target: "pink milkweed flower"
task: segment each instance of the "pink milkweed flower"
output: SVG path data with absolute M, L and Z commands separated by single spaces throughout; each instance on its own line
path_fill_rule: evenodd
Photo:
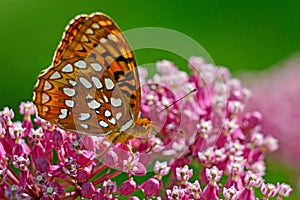
M 55 182 L 50 182 L 45 185 L 44 185 L 42 189 L 43 193 L 43 198 L 42 196 L 41 200 L 51 200 L 49 199 L 59 200 L 59 195 L 63 194 L 64 193 L 64 189 L 63 186 Z
M 239 197 L 241 198 L 239 199 L 246 199 L 253 200 L 255 199 L 255 195 L 253 189 L 255 187 L 260 187 L 262 185 L 263 181 L 261 178 L 252 172 L 251 171 L 247 171 L 244 179 L 245 185 L 245 187 L 243 188 Z
M 131 194 L 135 191 L 136 187 L 136 184 L 134 180 L 132 179 L 128 180 L 125 180 L 127 181 L 123 182 L 120 188 L 120 193 L 123 195 L 127 196 Z
M 227 165 L 227 170 L 228 170 L 230 174 L 228 180 L 226 182 L 225 187 L 227 187 L 228 188 L 233 186 L 238 190 L 242 189 L 243 186 L 242 181 L 242 176 L 241 176 L 244 171 L 243 172 L 244 167 L 244 163 L 242 162 L 238 162 L 232 161 L 234 162 L 229 162 L 228 167 Z
M 237 200 L 239 199 L 240 191 L 239 191 L 233 186 L 232 186 L 229 188 L 224 187 L 223 189 L 223 193 L 225 200 Z
M 156 161 L 156 162 L 154 166 L 154 171 L 158 177 L 160 177 L 164 176 L 168 174 L 171 168 L 168 166 L 167 162 L 162 162 Z
M 266 199 L 274 197 L 277 193 L 277 188 L 274 184 L 266 183 L 268 184 L 262 183 L 261 190 L 261 191 L 263 195 L 265 199 L 266 197 Z
M 300 127 L 299 123 L 300 111 L 299 107 L 300 87 L 300 81 L 299 77 L 300 69 L 300 59 L 299 54 L 285 60 L 279 64 L 259 73 L 250 72 L 242 74 L 242 77 L 245 83 L 252 93 L 252 97 L 248 104 L 247 110 L 258 110 L 264 117 L 261 123 L 262 131 L 267 135 L 271 135 L 277 138 L 281 147 L 277 152 L 280 159 L 291 165 L 291 167 L 298 167 L 300 163 L 300 152 L 297 151 L 300 139 L 299 131 Z
M 159 194 L 161 187 L 161 181 L 155 178 L 151 178 L 149 179 L 145 182 L 139 185 L 138 188 L 141 189 L 148 199 L 149 198 L 153 196 L 159 196 Z
M 223 171 L 218 169 L 216 166 L 213 166 L 213 167 L 209 169 L 207 167 L 206 172 L 206 176 L 209 182 L 203 190 L 202 195 L 203 198 L 208 199 L 220 199 L 219 195 L 218 194 L 219 187 L 217 183 L 218 183 L 221 177 L 222 177 Z
M 186 196 L 186 188 L 181 188 L 175 185 L 172 189 L 168 189 L 166 190 L 167 198 L 170 200 L 184 199 L 183 200 L 190 198 L 189 197 L 187 194 Z
M 186 164 L 185 166 L 181 168 L 179 167 L 176 168 L 176 179 L 181 182 L 181 183 L 185 185 L 189 179 L 193 176 L 193 170 L 188 168 L 188 167 Z
M 111 194 L 117 191 L 117 186 L 115 181 L 107 180 L 108 181 L 104 181 L 103 184 L 102 188 L 103 188 L 104 193 L 109 194 Z
M 189 189 L 190 196 L 194 199 L 200 199 L 200 196 L 202 192 L 199 181 L 197 180 L 193 183 L 189 183 L 188 189 Z
M 0 111 L 0 116 L 2 123 L 3 126 L 8 127 L 12 126 L 13 125 L 12 120 L 13 117 L 14 119 L 14 114 L 13 110 L 8 108 L 9 107 L 5 107 L 1 113 Z
M 277 189 L 278 195 L 277 199 L 280 200 L 284 198 L 282 197 L 288 197 L 292 191 L 292 188 L 288 185 L 284 183 L 277 183 L 276 187 Z
M 20 114 L 24 115 L 24 117 L 22 123 L 22 127 L 26 129 L 25 134 L 29 134 L 30 130 L 34 127 L 33 126 L 31 119 L 31 116 L 35 114 L 35 108 L 32 102 L 21 102 L 20 107 L 19 105 L 19 110 Z
M 123 163 L 123 170 L 128 173 L 131 174 L 138 175 L 136 176 L 141 176 L 145 174 L 146 173 L 146 169 L 144 165 L 141 162 L 140 163 L 138 157 L 137 159 L 130 157 L 129 156 L 128 160 L 124 160 Z
M 84 183 L 83 184 L 81 189 L 81 193 L 84 198 L 91 198 L 93 197 L 95 193 L 95 189 L 94 185 L 90 182 L 86 182 Z
M 86 198 L 94 200 L 115 200 L 124 197 L 134 200 L 147 198 L 152 199 L 180 199 L 184 200 L 195 199 L 257 199 L 257 194 L 266 198 L 273 196 L 279 200 L 290 195 L 292 188 L 282 182 L 275 187 L 263 181 L 263 177 L 267 170 L 265 159 L 267 153 L 276 150 L 279 146 L 277 140 L 270 136 L 265 134 L 262 124 L 265 119 L 273 116 L 263 116 L 257 111 L 247 111 L 247 104 L 250 95 L 249 90 L 244 88 L 239 80 L 230 77 L 229 71 L 225 68 L 206 63 L 202 58 L 192 57 L 189 61 L 190 73 L 181 71 L 171 61 L 162 61 L 157 63 L 158 72 L 152 78 L 148 78 L 146 69 L 140 69 L 141 73 L 142 92 L 140 104 L 141 111 L 140 115 L 151 120 L 154 124 L 153 133 L 144 137 L 134 138 L 126 143 L 112 144 L 103 137 L 97 137 L 64 130 L 38 117 L 31 119 L 35 115 L 31 102 L 23 103 L 18 110 L 24 115 L 22 123 L 13 122 L 14 113 L 11 109 L 5 108 L 0 113 L 0 199 L 40 199 L 44 200 L 57 199 L 79 199 Z M 29 125 L 34 121 L 34 126 Z M 172 175 L 168 176 L 171 169 Z

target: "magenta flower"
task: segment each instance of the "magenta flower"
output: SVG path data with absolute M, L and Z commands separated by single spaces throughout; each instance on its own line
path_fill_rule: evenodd
M 145 182 L 140 185 L 139 184 L 139 189 L 141 189 L 145 194 L 147 198 L 149 198 L 153 196 L 157 196 L 161 195 L 159 194 L 161 187 L 161 181 L 155 178 L 151 178 L 149 179 Z
M 278 152 L 279 158 L 297 169 L 298 169 L 300 162 L 300 153 L 297 149 L 299 144 L 300 138 L 299 132 L 300 128 L 299 120 L 300 112 L 299 106 L 300 88 L 300 80 L 298 76 L 300 72 L 300 63 L 299 56 L 293 57 L 285 61 L 279 65 L 271 68 L 261 73 L 253 74 L 255 73 L 245 73 L 243 77 L 245 82 L 252 92 L 252 98 L 248 106 L 247 110 L 257 110 L 261 112 L 264 117 L 262 121 L 262 130 L 265 135 L 271 135 L 275 137 L 279 140 L 280 148 Z
M 130 140 L 128 144 L 120 143 L 113 145 L 102 137 L 96 137 L 63 130 L 35 116 L 35 110 L 31 102 L 22 103 L 19 110 L 23 117 L 22 123 L 13 122 L 14 112 L 6 107 L 0 113 L 0 199 L 73 199 L 114 200 L 122 197 L 133 200 L 142 199 L 181 199 L 185 200 L 194 199 L 243 199 L 256 200 L 254 190 L 260 191 L 263 198 L 274 198 L 281 199 L 289 196 L 292 190 L 289 185 L 277 182 L 276 186 L 264 181 L 263 177 L 267 169 L 264 161 L 266 153 L 274 151 L 278 148 L 277 140 L 270 136 L 265 136 L 261 128 L 262 116 L 258 111 L 245 112 L 249 95 L 249 91 L 241 86 L 239 80 L 231 79 L 228 69 L 208 64 L 200 57 L 193 57 L 189 60 L 190 74 L 179 70 L 172 62 L 162 61 L 157 63 L 157 73 L 151 78 L 147 78 L 148 74 L 145 68 L 140 68 L 140 74 L 142 94 L 141 105 L 141 115 L 151 120 L 154 125 L 153 134 Z
M 136 187 L 136 185 L 135 181 L 131 179 L 132 180 L 128 180 L 122 183 L 120 190 L 120 193 L 123 195 L 127 196 L 131 194 L 135 191 Z

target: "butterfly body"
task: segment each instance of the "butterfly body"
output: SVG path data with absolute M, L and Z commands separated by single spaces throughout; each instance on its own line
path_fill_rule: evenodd
M 52 65 L 48 68 L 40 73 L 39 77 L 34 89 L 34 95 L 33 99 L 40 117 L 64 129 L 92 135 L 105 135 L 112 143 L 125 142 L 140 135 L 150 134 L 153 126 L 150 120 L 143 118 L 139 118 L 141 92 L 136 62 L 132 51 L 128 43 L 118 27 L 109 17 L 101 13 L 95 13 L 89 16 L 87 15 L 81 15 L 71 21 L 55 54 Z

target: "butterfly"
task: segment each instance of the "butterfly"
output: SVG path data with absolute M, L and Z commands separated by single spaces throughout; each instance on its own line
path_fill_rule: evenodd
M 94 13 L 90 15 L 80 15 L 71 21 L 64 34 L 57 50 L 54 56 L 51 66 L 41 72 L 34 89 L 33 101 L 36 107 L 38 116 L 58 126 L 63 129 L 91 135 L 104 136 L 113 143 L 126 142 L 133 138 L 143 135 L 149 135 L 152 131 L 153 123 L 146 118 L 139 118 L 141 98 L 141 92 L 137 67 L 135 58 L 131 49 L 126 39 L 116 24 L 107 15 L 100 13 Z

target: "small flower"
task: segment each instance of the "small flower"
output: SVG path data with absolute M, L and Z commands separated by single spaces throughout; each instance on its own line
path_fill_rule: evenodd
M 181 181 L 184 185 L 193 175 L 193 170 L 188 168 L 188 166 L 186 165 L 182 168 L 176 168 L 176 176 L 177 180 Z
M 35 142 L 33 143 L 39 144 L 42 139 L 42 138 L 44 135 L 42 128 L 38 128 L 37 130 L 31 129 L 31 130 L 28 136 Z
M 60 195 L 64 193 L 64 189 L 63 186 L 57 183 L 53 182 L 49 182 L 49 183 L 46 184 L 48 185 L 44 185 L 42 189 L 43 193 L 43 197 L 40 199 L 42 200 L 57 198 L 58 198 L 58 195 Z
M 138 188 L 142 190 L 145 195 L 146 193 L 146 197 L 149 198 L 155 195 L 155 196 L 159 196 L 159 194 L 161 187 L 161 183 L 158 179 L 154 178 L 151 178 L 149 179 L 145 182 L 140 185 L 139 186 Z
M 278 198 L 277 198 L 278 200 L 283 198 L 284 197 L 288 197 L 292 191 L 292 188 L 288 185 L 284 183 L 277 183 L 277 186 L 276 186 L 278 194 Z
M 27 157 L 14 155 L 13 158 L 13 164 L 15 168 L 19 168 L 21 170 L 26 170 L 30 163 L 29 159 Z
M 81 165 L 77 164 L 75 159 L 69 159 L 71 160 L 66 160 L 64 164 L 62 166 L 62 170 L 66 175 L 75 176 L 73 177 L 77 176 L 77 171 L 80 166 Z
M 220 198 L 218 194 L 219 187 L 218 184 L 217 184 L 221 177 L 222 177 L 223 171 L 218 169 L 216 166 L 211 167 L 213 168 L 209 168 L 211 169 L 206 168 L 206 175 L 207 179 L 209 182 L 203 190 L 202 195 L 205 199 L 217 199 L 219 200 Z
M 170 170 L 170 167 L 168 167 L 167 162 L 162 162 L 156 161 L 156 162 L 154 166 L 154 171 L 157 175 L 162 176 L 164 176 L 168 174 Z
M 21 115 L 27 116 L 34 115 L 35 113 L 35 108 L 32 102 L 21 102 L 20 106 L 19 107 L 19 111 Z
M 194 183 L 189 183 L 188 190 L 189 188 L 189 192 L 193 199 L 200 199 L 200 196 L 202 191 L 200 187 L 200 184 L 197 179 Z
M 261 179 L 262 178 L 257 176 L 257 175 L 250 171 L 247 171 L 244 179 L 246 186 L 251 187 L 260 187 L 262 183 L 263 180 Z
M 207 178 L 210 182 L 211 185 L 215 185 L 220 179 L 222 177 L 223 171 L 218 169 L 216 166 L 214 166 L 210 169 L 206 169 L 206 174 Z
M 5 107 L 3 111 L 1 113 L 0 111 L 0 116 L 3 120 L 5 124 L 4 125 L 8 127 L 12 126 L 13 125 L 12 120 L 14 118 L 14 114 L 13 110 L 8 108 L 9 107 Z
M 53 145 L 57 146 L 55 147 L 61 147 L 59 146 L 63 145 L 64 142 L 66 138 L 66 132 L 63 130 L 56 127 L 52 132 L 52 141 Z
M 26 135 L 30 133 L 30 131 L 33 127 L 33 125 L 31 119 L 31 115 L 34 115 L 36 111 L 35 112 L 35 108 L 32 102 L 21 102 L 20 107 L 19 105 L 19 110 L 20 114 L 24 115 L 24 118 L 22 123 L 22 127 L 25 128 L 25 133 Z
M 48 174 L 45 172 L 42 173 L 39 171 L 36 172 L 36 177 L 33 177 L 32 180 L 38 187 L 42 187 L 47 183 L 48 179 Z
M 104 156 L 104 163 L 108 166 L 112 168 L 115 167 L 118 161 L 118 156 L 116 152 L 112 151 L 109 151 L 105 153 Z
M 84 198 L 91 198 L 93 197 L 95 193 L 95 189 L 94 185 L 90 182 L 86 182 L 84 183 L 83 184 L 81 189 L 81 193 Z
M 91 164 L 85 167 L 81 167 L 79 168 L 81 169 L 77 170 L 76 177 L 73 177 L 79 182 L 83 182 L 88 180 L 91 176 L 92 165 Z
M 223 194 L 225 198 L 225 200 L 238 200 L 239 194 L 240 196 L 240 191 L 239 191 L 233 186 L 231 186 L 231 187 L 227 189 L 225 186 L 223 189 Z
M 277 189 L 275 185 L 268 183 L 267 184 L 263 183 L 262 182 L 261 191 L 263 195 L 266 199 L 274 197 L 277 193 Z
M 128 180 L 122 183 L 120 190 L 120 193 L 123 195 L 127 196 L 131 194 L 135 191 L 136 187 L 136 185 L 135 180 L 134 182 L 131 178 L 130 180 Z
M 185 195 L 186 196 L 185 192 L 186 194 L 186 189 L 178 188 L 179 187 L 175 185 L 172 189 L 167 189 L 166 192 L 168 199 L 171 200 L 184 199 Z
M 22 190 L 16 185 L 12 185 L 11 187 L 6 188 L 5 193 L 5 197 L 8 199 L 22 199 L 21 194 L 22 194 Z M 27 197 L 26 199 L 28 199 Z
M 138 157 L 136 158 L 129 157 L 128 160 L 124 160 L 123 163 L 123 171 L 130 173 L 128 174 L 133 174 L 139 176 L 141 176 L 145 174 L 146 173 L 146 169 L 144 165 L 140 162 L 139 163 Z
M 229 188 L 229 187 L 233 186 L 239 190 L 243 187 L 241 175 L 244 171 L 243 172 L 244 167 L 244 163 L 243 162 L 239 162 L 233 161 L 228 164 L 227 168 L 230 174 L 229 178 L 226 183 L 225 187 Z
M 112 180 L 108 180 L 103 182 L 103 187 L 102 185 L 104 193 L 111 194 L 115 193 L 117 190 L 116 182 L 110 181 Z

